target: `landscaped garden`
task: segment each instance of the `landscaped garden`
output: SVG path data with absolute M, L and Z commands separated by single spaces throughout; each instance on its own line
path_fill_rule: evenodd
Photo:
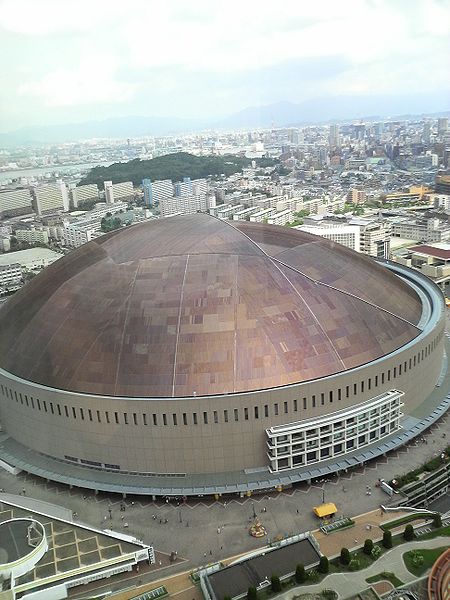
M 403 560 L 408 571 L 417 577 L 421 576 L 429 569 L 430 569 L 438 557 L 447 550 L 447 546 L 439 548 L 431 549 L 418 549 L 409 551 L 403 554 Z

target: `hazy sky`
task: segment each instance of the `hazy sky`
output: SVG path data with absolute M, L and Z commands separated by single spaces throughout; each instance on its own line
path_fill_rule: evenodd
M 23 126 L 70 122 L 130 115 L 168 115 L 184 117 L 219 117 L 246 107 L 285 100 L 296 102 L 327 96 L 420 94 L 435 100 L 432 109 L 450 109 L 450 0 L 238 0 L 0 0 L 0 131 L 9 131 Z

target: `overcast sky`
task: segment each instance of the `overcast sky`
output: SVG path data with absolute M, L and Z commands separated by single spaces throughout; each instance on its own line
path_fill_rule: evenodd
M 23 126 L 72 122 L 128 115 L 157 115 L 187 117 L 220 117 L 247 107 L 285 100 L 296 102 L 329 96 L 382 94 L 387 97 L 406 93 L 423 95 L 425 112 L 428 97 L 433 99 L 432 111 L 450 109 L 450 0 L 228 0 L 0 0 L 0 131 L 9 131 Z

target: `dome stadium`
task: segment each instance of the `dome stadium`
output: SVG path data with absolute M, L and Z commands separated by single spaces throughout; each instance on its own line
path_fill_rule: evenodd
M 178 495 L 242 493 L 286 485 L 346 469 L 386 453 L 422 431 L 445 409 L 429 399 L 442 374 L 444 353 L 443 299 L 439 289 L 422 275 L 405 267 L 376 261 L 325 239 L 289 228 L 246 222 L 225 222 L 204 214 L 159 219 L 112 232 L 80 247 L 46 269 L 16 294 L 0 309 L 0 418 L 6 437 L 0 444 L 5 461 L 28 472 L 81 487 L 125 493 Z

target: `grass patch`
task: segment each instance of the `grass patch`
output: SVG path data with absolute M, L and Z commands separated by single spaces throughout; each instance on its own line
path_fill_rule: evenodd
M 382 572 L 378 574 L 370 577 L 366 579 L 366 583 L 375 583 L 381 581 L 388 580 L 395 588 L 400 587 L 404 585 L 404 584 L 394 573 L 390 572 Z
M 400 518 L 390 522 L 381 525 L 381 529 L 386 530 L 390 530 L 394 528 L 417 520 L 424 519 L 431 519 L 434 517 L 428 513 L 413 513 L 415 514 L 406 515 Z
M 433 539 L 440 536 L 450 536 L 450 525 L 448 525 L 438 528 L 437 528 L 425 534 L 421 535 L 420 535 L 419 539 L 422 540 Z
M 440 547 L 442 548 L 430 549 L 418 549 L 409 551 L 403 554 L 403 560 L 408 571 L 417 577 L 422 576 L 433 565 L 436 560 L 443 552 L 447 550 L 447 547 Z

